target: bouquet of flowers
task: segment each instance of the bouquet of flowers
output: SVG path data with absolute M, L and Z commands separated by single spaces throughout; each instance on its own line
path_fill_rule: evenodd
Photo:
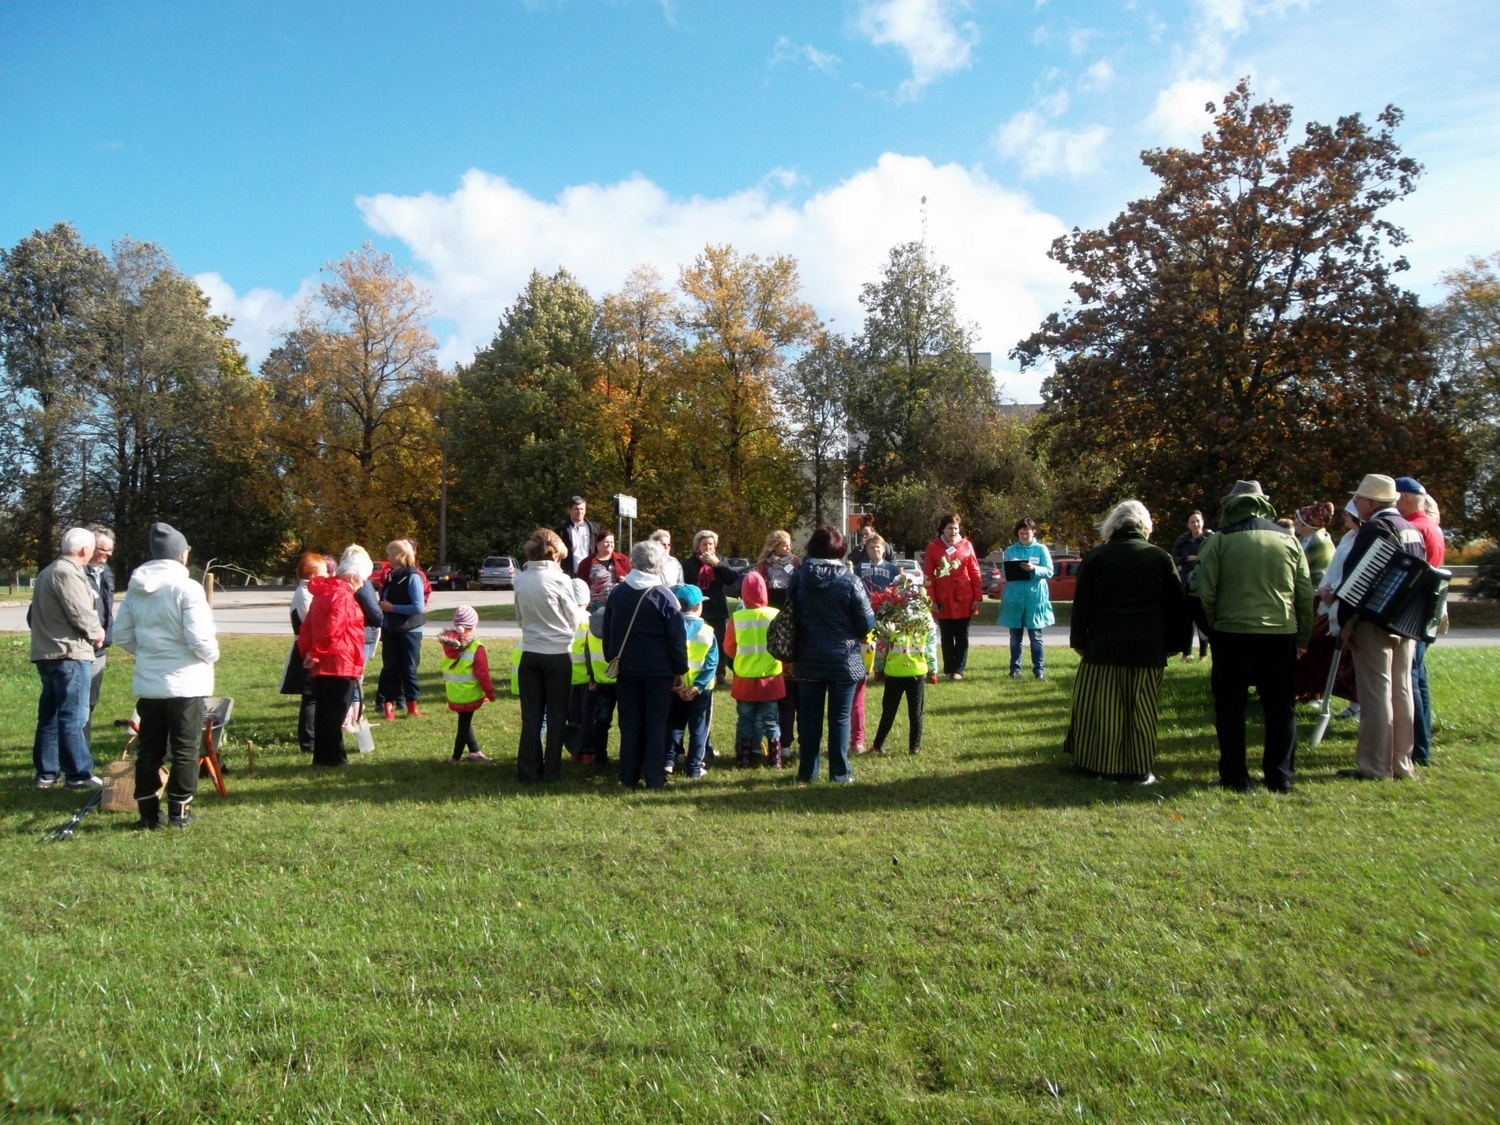
M 906 574 L 901 574 L 891 586 L 870 594 L 870 602 L 876 618 L 874 630 L 877 638 L 888 645 L 896 635 L 901 635 L 912 638 L 925 638 L 932 628 L 931 619 L 932 604 L 924 588 L 916 583 Z

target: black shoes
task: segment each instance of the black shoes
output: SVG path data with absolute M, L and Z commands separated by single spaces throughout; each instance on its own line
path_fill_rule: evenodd
M 154 830 L 158 828 L 160 823 L 160 800 L 157 796 L 137 800 L 140 819 L 135 827 L 142 830 Z

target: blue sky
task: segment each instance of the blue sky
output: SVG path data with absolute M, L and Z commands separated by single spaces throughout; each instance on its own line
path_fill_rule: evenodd
M 599 295 L 619 287 L 633 263 L 652 261 L 668 280 L 708 240 L 800 259 L 806 296 L 843 331 L 858 329 L 857 293 L 894 242 L 921 235 L 924 194 L 928 238 L 958 281 L 961 311 L 997 359 L 1066 297 L 1066 277 L 1044 257 L 1049 240 L 1073 225 L 1100 225 L 1153 185 L 1137 161 L 1142 147 L 1191 142 L 1203 130 L 1202 103 L 1249 74 L 1258 94 L 1292 102 L 1300 120 L 1375 113 L 1392 101 L 1408 113 L 1399 140 L 1428 169 L 1415 196 L 1392 214 L 1411 233 L 1409 285 L 1433 298 L 1442 271 L 1500 248 L 1500 85 L 1492 62 L 1500 46 L 1500 5 L 1488 0 L 1135 0 L 1125 3 L 875 0 L 727 3 L 722 0 L 571 0 L 428 4 L 82 4 L 0 4 L 0 244 L 64 219 L 100 245 L 124 234 L 161 243 L 236 322 L 235 333 L 258 360 L 317 280 L 319 266 L 369 240 L 397 255 L 432 292 L 444 358 L 461 361 L 487 340 L 531 268 L 568 267 Z M 1036 400 L 1036 377 L 1006 375 L 1007 392 L 1020 401 Z

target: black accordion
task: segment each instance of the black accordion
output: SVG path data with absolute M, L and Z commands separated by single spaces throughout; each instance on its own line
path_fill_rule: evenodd
M 1400 636 L 1428 643 L 1435 641 L 1445 608 L 1452 572 L 1430 566 L 1425 560 L 1384 539 L 1377 539 L 1343 579 L 1334 594 L 1346 605 L 1358 611 L 1362 618 Z

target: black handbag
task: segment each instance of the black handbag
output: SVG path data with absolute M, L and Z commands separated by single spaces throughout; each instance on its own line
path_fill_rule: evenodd
M 793 663 L 796 659 L 796 625 L 793 601 L 789 598 L 778 614 L 767 627 L 766 640 L 767 649 L 771 656 L 786 664 Z

